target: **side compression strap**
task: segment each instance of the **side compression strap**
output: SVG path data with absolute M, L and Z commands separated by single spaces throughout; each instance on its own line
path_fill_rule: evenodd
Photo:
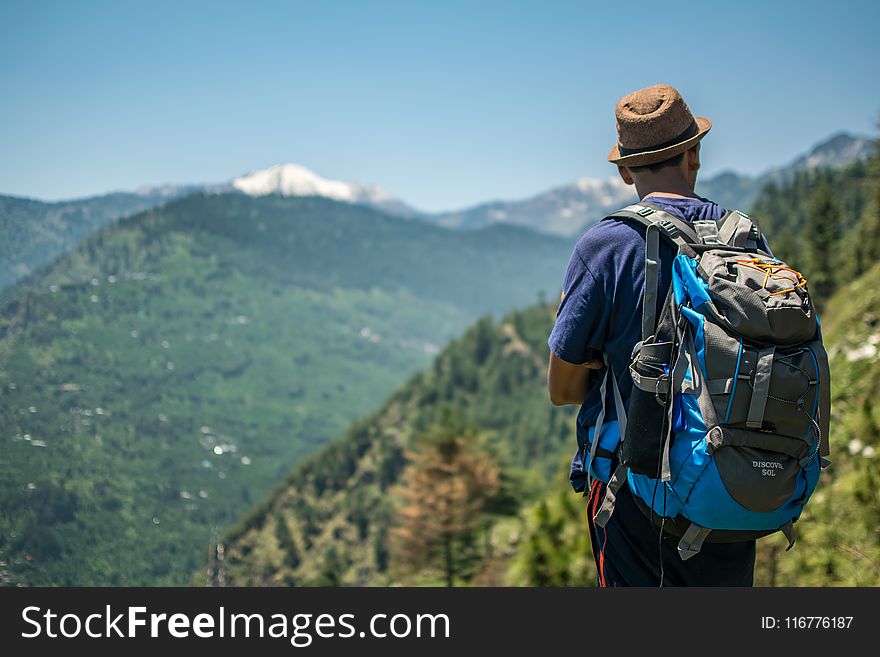
M 601 506 L 594 517 L 594 522 L 597 526 L 604 527 L 615 509 L 616 495 L 626 478 L 626 467 L 622 464 L 618 464 L 606 488 L 606 492 Z M 616 378 L 612 372 L 609 363 L 608 368 L 611 377 L 614 401 L 619 425 L 621 443 L 626 435 L 626 411 Z M 596 437 L 594 443 L 599 442 Z M 603 407 L 605 400 L 603 395 Z
M 673 423 L 674 395 L 682 390 L 687 372 L 690 359 L 687 344 L 689 337 L 688 329 L 682 323 L 687 321 L 680 318 L 680 325 L 677 331 L 677 340 L 679 351 L 672 369 L 670 385 L 666 411 L 665 433 L 661 450 L 661 470 L 660 481 L 665 483 L 671 480 L 670 448 L 673 431 Z M 692 383 L 697 386 L 697 382 L 693 377 L 699 377 L 698 364 L 694 363 L 692 375 Z
M 830 444 L 828 438 L 830 434 L 830 419 L 829 415 L 830 407 L 830 374 L 829 363 L 827 357 L 817 358 L 819 369 L 819 382 L 818 386 L 819 404 L 819 413 L 818 422 L 821 435 L 825 439 L 821 441 L 819 448 L 819 457 L 826 457 L 830 455 Z
M 746 426 L 750 428 L 760 429 L 762 427 L 766 403 L 768 399 L 775 347 L 769 347 L 759 351 L 755 371 L 754 382 L 752 386 L 752 392 Z
M 593 461 L 596 457 L 596 452 L 599 448 L 599 438 L 602 434 L 602 426 L 605 422 L 605 399 L 608 394 L 608 379 L 611 378 L 611 388 L 614 392 L 614 404 L 617 409 L 617 423 L 620 430 L 620 440 L 626 433 L 626 411 L 623 407 L 623 400 L 620 395 L 620 390 L 617 386 L 617 378 L 611 370 L 611 364 L 608 360 L 608 354 L 603 354 L 602 359 L 605 363 L 605 374 L 602 378 L 602 383 L 599 387 L 599 397 L 602 401 L 602 405 L 599 410 L 599 414 L 596 420 L 596 427 L 593 431 L 593 441 L 590 447 L 590 460 L 587 469 L 587 486 L 584 490 L 584 497 L 589 497 L 589 492 L 593 487 L 593 476 L 589 473 L 593 468 Z
M 584 497 L 588 497 L 592 489 L 593 480 L 592 475 L 593 461 L 596 455 L 601 430 L 604 423 L 605 411 L 605 404 L 608 375 L 607 363 L 606 366 L 606 372 L 600 385 L 600 396 L 602 403 L 596 422 L 592 442 L 590 446 L 589 459 L 585 461 L 587 480 L 584 492 Z
M 698 402 L 703 420 L 706 426 L 717 426 L 719 423 L 707 378 L 706 380 L 703 376 L 691 330 L 686 328 L 685 340 L 686 356 L 691 373 L 691 383 L 693 390 L 697 396 Z
M 703 543 L 705 539 L 709 534 L 711 530 L 700 526 L 692 522 L 688 527 L 681 539 L 678 545 L 678 552 L 682 561 L 686 561 L 700 552 Z
M 790 521 L 783 525 L 780 529 L 788 541 L 788 545 L 785 551 L 789 551 L 794 545 L 796 541 L 795 540 L 793 521 Z

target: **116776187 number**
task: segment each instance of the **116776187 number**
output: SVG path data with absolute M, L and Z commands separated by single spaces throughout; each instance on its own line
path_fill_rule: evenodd
M 763 616 L 761 622 L 762 629 L 850 629 L 854 616 L 790 616 L 779 618 L 768 616 Z

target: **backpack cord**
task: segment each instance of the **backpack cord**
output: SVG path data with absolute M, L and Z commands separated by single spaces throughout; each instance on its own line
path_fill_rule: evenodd
M 660 565 L 660 576 L 659 587 L 662 588 L 664 584 L 664 578 L 665 572 L 663 558 L 663 532 L 665 527 L 666 517 L 666 503 L 667 493 L 666 488 L 664 485 L 663 498 L 663 518 L 661 521 L 658 546 Z
M 662 466 L 662 453 L 667 431 L 671 432 L 672 428 L 669 419 L 669 413 L 664 411 L 659 440 L 660 442 L 660 455 L 658 459 L 656 474 L 652 495 L 650 514 L 650 523 L 653 528 L 654 525 L 654 507 L 656 498 L 657 488 L 660 482 Z M 658 537 L 658 552 L 660 572 L 659 588 L 663 588 L 665 572 L 663 560 L 663 534 L 665 527 L 667 507 L 667 488 L 664 483 L 663 494 L 663 510 Z M 666 404 L 671 406 L 673 397 L 672 382 L 670 379 L 670 388 L 667 394 Z M 673 347 L 672 351 L 674 352 L 678 339 L 677 334 L 673 340 Z
M 805 398 L 813 387 L 818 388 L 819 380 L 808 380 L 807 389 L 795 400 L 786 399 L 768 394 L 768 398 L 780 403 L 791 404 L 795 405 L 798 411 L 805 416 L 810 423 L 810 428 L 814 433 L 816 437 L 816 446 L 809 455 L 799 462 L 800 467 L 804 467 L 815 458 L 821 449 L 822 439 L 822 435 L 821 428 L 815 418 L 804 409 L 804 402 Z M 787 354 L 776 359 L 778 363 L 782 363 L 793 369 L 798 371 L 809 379 L 810 373 L 785 358 L 793 358 L 807 350 L 802 349 L 797 352 L 792 354 Z M 750 378 L 748 382 L 749 387 L 754 391 L 754 387 Z
M 660 448 L 650 510 L 650 522 L 654 527 L 654 511 L 657 489 L 661 479 L 663 467 L 663 455 L 667 434 L 671 434 L 673 429 L 672 418 L 672 409 L 674 397 L 674 372 L 670 371 L 669 389 L 666 396 L 666 402 L 668 406 L 663 415 L 659 440 Z M 667 518 L 667 497 L 668 489 L 664 482 L 662 514 L 658 537 L 658 553 L 660 573 L 659 588 L 664 587 L 665 569 L 663 559 L 663 535 Z M 677 329 L 672 335 L 672 354 L 682 347 L 683 339 L 680 333 Z M 681 315 L 675 312 L 677 307 L 673 304 L 667 304 L 672 310 L 673 317 L 678 314 L 678 319 L 673 323 L 677 325 L 681 320 Z M 665 308 L 661 314 L 661 321 L 665 312 Z

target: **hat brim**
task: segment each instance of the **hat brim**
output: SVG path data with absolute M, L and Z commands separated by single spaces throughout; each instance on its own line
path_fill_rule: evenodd
M 695 135 L 684 141 L 656 150 L 641 152 L 623 156 L 620 152 L 619 147 L 616 143 L 608 155 L 608 161 L 615 165 L 631 167 L 645 166 L 661 162 L 676 156 L 688 150 L 705 136 L 712 129 L 712 122 L 707 118 L 698 116 L 694 118 L 699 130 Z

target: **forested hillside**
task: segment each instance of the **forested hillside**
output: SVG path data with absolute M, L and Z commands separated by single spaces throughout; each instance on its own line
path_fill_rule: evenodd
M 381 409 L 357 423 L 293 473 L 279 489 L 225 537 L 225 559 L 211 566 L 209 578 L 214 583 L 220 576 L 227 584 L 388 584 L 400 581 L 440 582 L 441 576 L 429 568 L 424 576 L 397 572 L 390 560 L 389 534 L 395 521 L 395 504 L 401 501 L 396 489 L 407 462 L 405 452 L 422 448 L 432 431 L 451 432 L 474 442 L 504 473 L 504 484 L 513 500 L 498 513 L 511 515 L 546 492 L 546 481 L 557 477 L 561 456 L 571 448 L 573 408 L 554 408 L 548 403 L 543 380 L 546 363 L 546 337 L 553 321 L 553 308 L 543 306 L 509 315 L 497 323 L 485 318 L 443 350 L 428 370 L 415 376 L 392 396 Z M 204 582 L 204 572 L 196 580 Z
M 556 287 L 571 247 L 570 242 L 509 227 L 462 233 L 391 217 L 367 208 L 323 199 L 196 195 L 118 222 L 89 238 L 73 251 L 5 292 L 8 300 L 0 312 L 0 418 L 5 444 L 0 457 L 0 580 L 24 584 L 179 584 L 187 581 L 215 538 L 267 494 L 290 469 L 353 421 L 374 408 L 413 371 L 428 364 L 440 346 L 481 315 L 533 303 L 540 291 Z
M 813 171 L 802 171 L 794 175 L 788 184 L 781 186 L 774 184 L 765 186 L 750 212 L 761 224 L 775 254 L 803 269 L 809 275 L 810 289 L 823 302 L 839 287 L 848 283 L 870 269 L 880 258 L 880 194 L 877 181 L 880 177 L 880 159 L 876 156 L 865 162 L 858 162 L 839 170 L 822 169 Z
M 17 281 L 71 248 L 81 240 L 115 220 L 156 206 L 173 198 L 157 191 L 142 194 L 121 192 L 70 201 L 47 202 L 31 199 L 0 195 L 0 289 Z M 174 196 L 183 193 L 182 189 L 175 191 Z

